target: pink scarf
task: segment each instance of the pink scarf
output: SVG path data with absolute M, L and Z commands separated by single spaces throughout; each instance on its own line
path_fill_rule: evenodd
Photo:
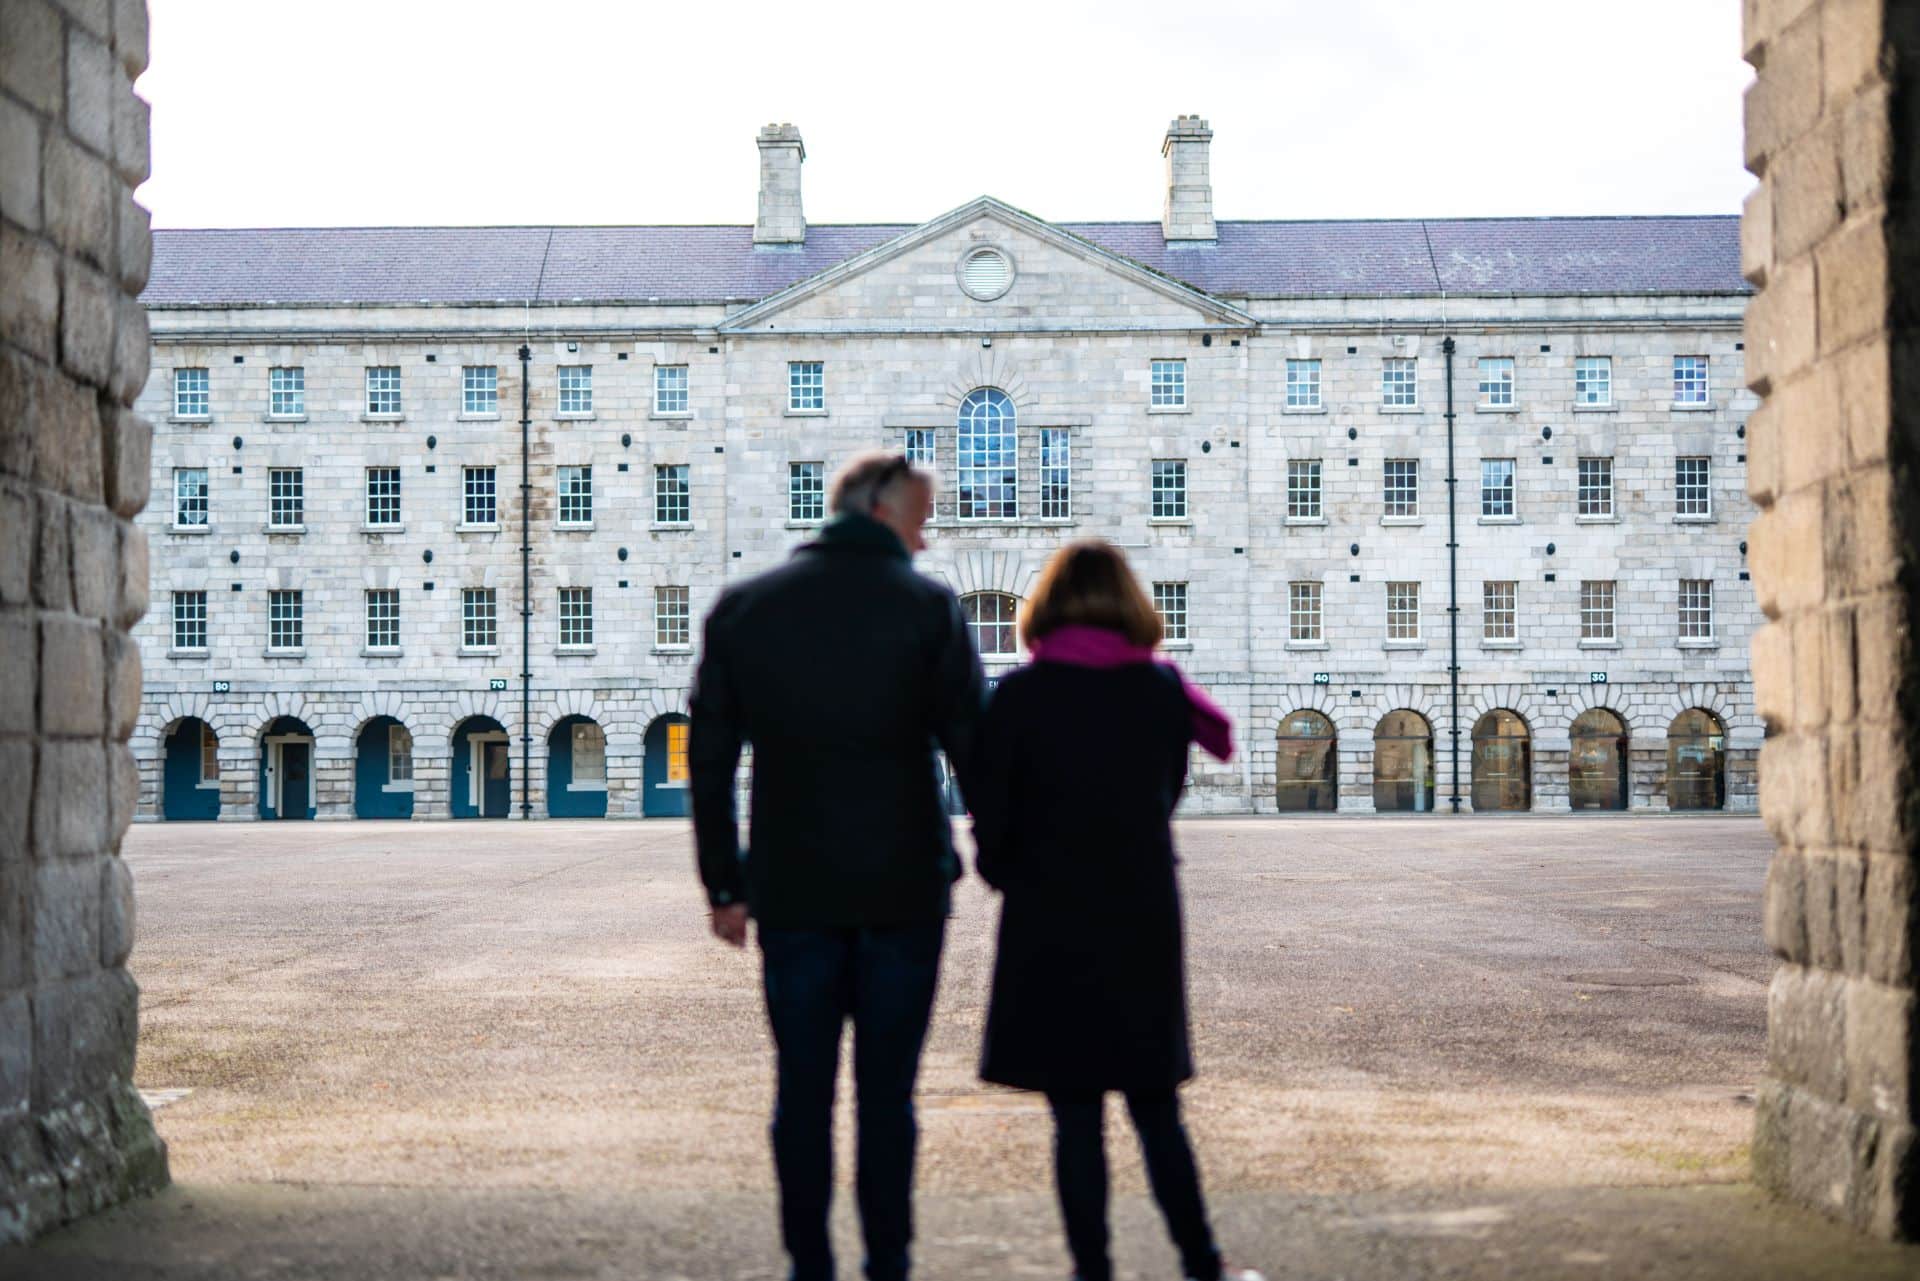
M 1189 681 L 1174 663 L 1157 657 L 1150 647 L 1135 645 L 1119 633 L 1103 628 L 1078 625 L 1063 627 L 1031 643 L 1032 660 L 1098 669 L 1106 669 L 1133 664 L 1156 662 L 1178 675 L 1192 710 L 1192 739 L 1211 755 L 1224 762 L 1233 757 L 1232 720 L 1201 688 Z

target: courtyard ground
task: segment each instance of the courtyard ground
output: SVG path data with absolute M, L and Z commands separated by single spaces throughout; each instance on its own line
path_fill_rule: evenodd
M 772 1083 L 756 959 L 710 940 L 684 823 L 144 825 L 125 844 L 140 896 L 141 1085 L 157 1102 L 177 1185 L 166 1193 L 0 1256 L 0 1276 L 779 1278 L 766 1125 Z M 1771 1205 L 1742 1183 L 1765 1038 L 1766 955 L 1757 931 L 1770 838 L 1750 817 L 1195 820 L 1181 825 L 1198 1077 L 1184 1095 L 1220 1235 L 1229 1252 L 1279 1278 L 1916 1276 L 1920 1252 L 1859 1241 L 1816 1218 Z M 972 877 L 961 884 L 920 1089 L 919 1275 L 934 1279 L 1068 1275 L 1050 1189 L 1048 1118 L 1033 1097 L 981 1086 L 974 1073 L 997 905 Z M 1117 1106 L 1114 1113 L 1116 1259 L 1123 1278 L 1177 1275 Z M 839 1222 L 842 1276 L 857 1270 L 844 1107 Z

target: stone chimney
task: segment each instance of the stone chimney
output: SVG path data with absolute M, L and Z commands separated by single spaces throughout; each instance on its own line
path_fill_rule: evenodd
M 758 132 L 757 140 L 760 156 L 760 178 L 757 215 L 753 236 L 754 244 L 799 244 L 804 242 L 806 231 L 801 194 L 801 170 L 805 152 L 799 131 L 792 123 L 767 124 Z
M 1163 218 L 1163 238 L 1169 242 L 1213 242 L 1217 240 L 1210 185 L 1209 146 L 1212 135 L 1208 122 L 1196 115 L 1183 115 L 1175 118 L 1170 124 L 1163 143 L 1163 155 L 1166 160 L 1167 187 Z

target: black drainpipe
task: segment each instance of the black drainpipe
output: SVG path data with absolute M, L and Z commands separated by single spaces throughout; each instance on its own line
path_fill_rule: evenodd
M 521 366 L 521 462 L 520 493 L 522 524 L 521 564 L 522 570 L 522 670 L 520 674 L 522 690 L 522 768 L 520 772 L 521 814 L 522 820 L 531 818 L 530 789 L 531 711 L 531 659 L 530 636 L 532 611 L 530 560 L 531 556 L 530 525 L 531 490 L 529 473 L 530 457 L 530 345 L 522 344 L 517 351 Z
M 1458 603 L 1457 479 L 1455 453 L 1454 365 L 1455 344 L 1451 336 L 1443 338 L 1442 349 L 1445 359 L 1445 416 L 1447 435 L 1447 463 L 1446 486 L 1448 510 L 1449 593 L 1449 671 L 1451 691 L 1450 713 L 1451 793 L 1449 799 L 1452 813 L 1459 814 L 1462 801 L 1459 788 L 1460 738 Z

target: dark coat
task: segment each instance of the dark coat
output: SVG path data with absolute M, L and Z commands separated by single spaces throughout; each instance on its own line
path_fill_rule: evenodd
M 1005 894 L 980 1074 L 988 1081 L 1037 1090 L 1162 1088 L 1193 1075 L 1188 1031 L 1181 920 L 1170 819 L 1185 780 L 1193 715 L 1177 674 L 1147 662 L 1103 670 L 1040 661 L 1003 677 L 988 704 L 971 792 L 981 875 Z
M 947 588 L 913 570 L 903 543 L 887 528 L 866 517 L 841 516 L 782 566 L 725 590 L 705 622 L 704 646 L 690 703 L 690 787 L 700 872 L 713 905 L 745 901 L 763 926 L 795 928 L 905 924 L 943 919 L 959 869 L 937 778 L 936 741 L 959 767 L 962 786 L 983 700 L 983 678 L 957 600 Z M 739 846 L 734 783 L 743 743 L 752 745 L 751 834 L 745 856 Z

